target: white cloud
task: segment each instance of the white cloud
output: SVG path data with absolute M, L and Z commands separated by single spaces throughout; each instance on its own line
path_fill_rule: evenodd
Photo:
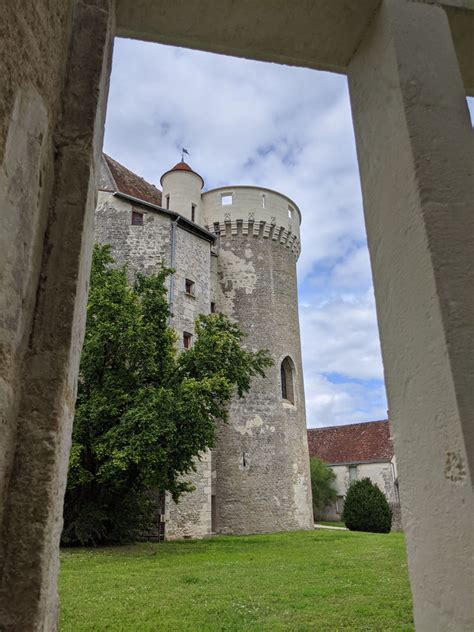
M 375 385 L 369 389 L 363 385 L 355 384 L 350 381 L 334 384 L 321 374 L 308 375 L 305 383 L 308 427 L 320 427 L 328 425 L 336 425 L 384 419 L 388 418 L 383 385 Z
M 334 373 L 359 380 L 383 379 L 383 372 L 372 291 L 365 294 L 333 298 L 319 304 L 301 307 L 300 313 L 305 371 L 311 373 Z
M 311 420 L 335 423 L 354 420 L 379 408 L 380 397 L 371 384 L 359 381 L 381 379 L 382 371 L 363 220 L 360 188 L 346 79 L 339 75 L 227 57 L 128 40 L 116 40 L 104 149 L 118 160 L 150 181 L 158 184 L 161 174 L 178 161 L 183 146 L 190 150 L 189 162 L 205 179 L 207 188 L 228 184 L 257 184 L 282 191 L 295 200 L 302 212 L 302 252 L 298 266 L 300 284 L 302 333 L 307 400 Z M 333 372 L 345 376 L 343 382 L 333 383 L 328 378 Z

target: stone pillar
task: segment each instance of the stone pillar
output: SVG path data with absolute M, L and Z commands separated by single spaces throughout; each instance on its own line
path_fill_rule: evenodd
M 348 69 L 350 91 L 385 371 L 399 474 L 403 524 L 406 533 L 415 622 L 417 630 L 474 630 L 473 522 L 474 394 L 474 236 L 473 137 L 463 86 L 445 10 L 430 4 L 400 0 L 383 0 Z
M 0 326 L 0 393 L 2 416 L 0 455 L 0 569 L 0 628 L 9 631 L 55 630 L 57 625 L 57 580 L 59 539 L 80 353 L 83 337 L 96 191 L 96 170 L 101 150 L 113 37 L 111 1 L 103 0 L 36 0 L 29 9 L 6 8 L 2 16 L 8 26 L 4 34 L 13 41 L 2 48 L 0 99 L 0 207 L 2 212 L 1 293 L 6 298 Z

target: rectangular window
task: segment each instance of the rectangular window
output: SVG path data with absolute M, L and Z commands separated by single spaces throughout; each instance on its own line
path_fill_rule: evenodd
M 132 225 L 143 225 L 143 213 L 138 212 L 136 211 L 132 211 L 132 216 L 131 221 Z
M 170 195 L 168 194 L 165 199 L 166 201 L 166 209 L 169 210 L 170 208 Z
M 227 193 L 225 194 L 221 194 L 221 203 L 223 206 L 226 205 L 232 205 L 233 197 L 231 193 Z
M 291 219 L 292 219 L 293 212 L 293 208 L 289 205 L 288 206 L 288 218 Z
M 188 332 L 183 332 L 183 345 L 184 349 L 187 349 L 191 348 L 192 344 L 192 334 Z
M 196 209 L 196 205 L 194 204 L 192 204 L 191 207 L 191 221 L 195 222 Z
M 211 302 L 210 305 L 210 311 L 211 313 L 215 313 L 216 311 L 216 306 L 215 302 Z
M 358 476 L 357 475 L 357 466 L 349 466 L 349 483 L 351 483 L 357 480 Z
M 192 280 L 188 279 L 185 279 L 185 290 L 186 294 L 194 296 L 195 292 L 195 284 Z

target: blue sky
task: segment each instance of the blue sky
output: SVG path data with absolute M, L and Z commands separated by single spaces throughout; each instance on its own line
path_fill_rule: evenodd
M 308 426 L 313 427 L 386 418 L 386 400 L 371 276 L 363 218 L 361 196 L 346 78 L 338 75 L 222 56 L 129 40 L 116 40 L 105 137 L 105 151 L 147 180 L 159 185 L 160 176 L 180 159 L 179 149 L 184 146 L 191 152 L 187 162 L 204 177 L 207 188 L 230 184 L 256 184 L 281 191 L 294 200 L 302 211 L 302 252 L 298 265 L 300 313 Z

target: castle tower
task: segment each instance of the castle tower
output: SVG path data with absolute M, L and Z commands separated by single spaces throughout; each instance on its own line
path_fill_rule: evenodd
M 307 441 L 297 294 L 296 263 L 300 249 L 300 213 L 298 207 L 287 197 L 271 190 L 254 187 L 236 186 L 215 189 L 202 194 L 202 219 L 207 228 L 218 236 L 217 278 L 215 295 L 216 309 L 238 322 L 248 335 L 244 343 L 250 349 L 267 348 L 271 353 L 275 364 L 267 372 L 267 377 L 255 379 L 247 396 L 232 402 L 228 424 L 220 427 L 217 445 L 213 453 L 213 486 L 212 509 L 214 532 L 240 534 L 311 528 L 313 524 Z
M 175 165 L 172 169 L 164 173 L 160 180 L 162 187 L 162 206 L 167 209 L 170 209 L 180 214 L 186 218 L 196 223 L 201 224 L 201 191 L 204 184 L 203 178 L 198 174 L 185 162 L 181 161 Z

